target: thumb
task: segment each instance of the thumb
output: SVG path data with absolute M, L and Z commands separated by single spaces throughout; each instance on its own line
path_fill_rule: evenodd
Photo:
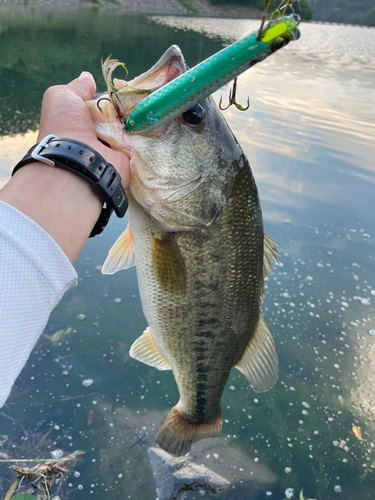
M 96 89 L 96 84 L 93 76 L 90 72 L 83 71 L 79 77 L 75 79 L 67 85 L 67 88 L 72 91 L 80 97 L 85 101 L 91 99 L 95 93 Z

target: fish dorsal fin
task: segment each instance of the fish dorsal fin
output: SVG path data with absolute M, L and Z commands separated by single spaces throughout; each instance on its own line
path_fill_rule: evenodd
M 274 240 L 265 233 L 264 234 L 264 250 L 263 273 L 263 277 L 265 277 L 269 271 L 274 272 L 272 265 L 274 262 L 279 263 L 277 256 L 281 255 L 276 248 L 277 245 Z
M 173 234 L 166 232 L 161 239 L 152 235 L 152 244 L 151 248 L 152 256 L 152 267 L 156 274 L 160 287 L 167 292 L 178 295 L 184 294 L 186 290 L 186 272 L 184 260 L 178 247 Z
M 264 278 L 267 276 L 268 272 L 274 272 L 272 265 L 275 262 L 279 263 L 277 256 L 280 255 L 276 247 L 277 245 L 274 240 L 265 233 L 264 234 L 264 243 L 263 266 L 263 279 L 261 285 L 261 299 L 263 302 L 264 290 Z
M 143 333 L 133 344 L 129 352 L 130 356 L 144 363 L 159 369 L 160 370 L 170 370 L 171 368 L 169 364 L 160 353 L 158 349 L 152 336 L 152 332 L 150 327 L 147 327 Z
M 235 366 L 239 370 L 244 374 L 252 388 L 257 392 L 264 392 L 272 388 L 276 382 L 278 375 L 278 359 L 276 354 L 274 341 L 261 311 L 260 310 L 259 319 L 255 331 L 246 348 L 241 359 Z
M 101 273 L 105 274 L 113 274 L 118 271 L 127 269 L 135 265 L 135 247 L 134 238 L 129 224 L 126 229 L 116 241 L 110 250 L 108 255 L 102 267 Z

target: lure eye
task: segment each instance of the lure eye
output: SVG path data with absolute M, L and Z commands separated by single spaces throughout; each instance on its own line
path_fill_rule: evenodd
M 182 115 L 184 121 L 190 125 L 196 126 L 197 125 L 201 124 L 203 121 L 205 116 L 205 112 L 204 108 L 200 104 L 196 104 L 196 105 L 189 109 L 185 112 Z

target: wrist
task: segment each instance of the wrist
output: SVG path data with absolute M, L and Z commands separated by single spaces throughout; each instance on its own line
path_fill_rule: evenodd
M 45 165 L 39 162 L 32 162 L 19 170 L 15 174 L 0 192 L 0 199 L 10 204 L 34 220 L 55 239 L 72 263 L 76 260 L 99 216 L 102 208 L 102 202 L 92 190 L 89 183 L 84 179 L 69 171 L 51 166 Z

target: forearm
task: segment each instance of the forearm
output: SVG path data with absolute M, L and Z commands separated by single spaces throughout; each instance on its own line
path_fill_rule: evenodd
M 56 242 L 37 224 L 31 219 L 8 204 L 0 202 L 0 408 L 5 401 L 15 380 L 25 363 L 32 349 L 44 328 L 51 312 L 68 289 L 76 285 L 77 281 L 77 275 L 67 257 Z
M 18 170 L 15 174 L 0 192 L 0 199 L 16 208 L 40 225 L 58 244 L 72 263 L 76 260 L 101 212 L 102 203 L 90 187 L 89 182 L 66 170 L 56 167 L 52 167 L 39 162 L 29 164 Z

